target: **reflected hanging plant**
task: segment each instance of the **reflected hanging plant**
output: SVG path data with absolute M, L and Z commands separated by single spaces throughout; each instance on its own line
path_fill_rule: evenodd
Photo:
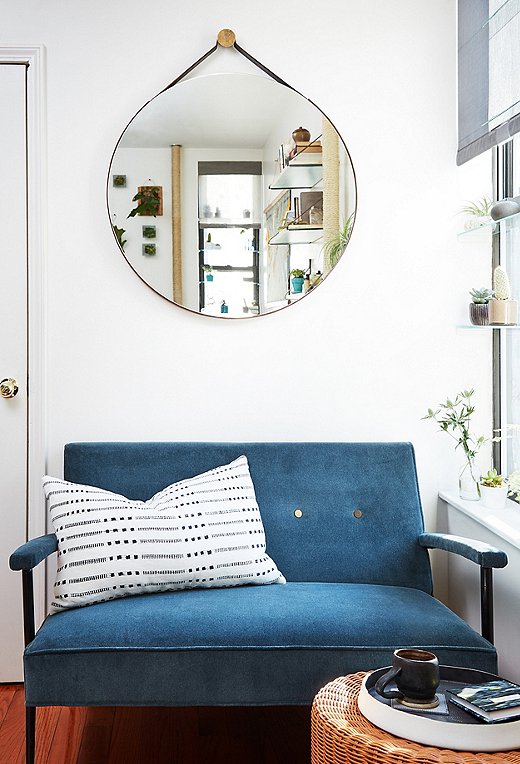
M 145 186 L 139 188 L 138 192 L 131 200 L 138 203 L 137 206 L 129 212 L 128 218 L 138 215 L 143 216 L 151 216 L 155 217 L 162 214 L 162 188 L 159 186 Z

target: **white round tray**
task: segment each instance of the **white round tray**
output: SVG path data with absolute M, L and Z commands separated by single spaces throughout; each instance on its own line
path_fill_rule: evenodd
M 374 686 L 378 678 L 388 671 L 390 666 L 370 673 L 364 678 L 358 698 L 358 708 L 366 718 L 378 727 L 397 736 L 426 745 L 461 751 L 483 752 L 510 751 L 520 748 L 520 720 L 490 724 L 482 722 L 448 702 L 449 714 L 444 716 L 414 711 L 407 711 L 391 707 L 391 701 L 380 697 L 375 691 Z M 444 666 L 440 666 L 441 679 L 440 692 L 446 687 L 464 686 L 498 678 L 495 675 L 475 670 Z

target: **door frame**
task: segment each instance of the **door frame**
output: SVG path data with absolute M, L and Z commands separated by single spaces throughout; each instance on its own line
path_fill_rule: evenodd
M 45 66 L 45 49 L 42 44 L 27 46 L 0 45 L 0 64 L 25 64 L 27 80 L 26 90 L 27 140 L 27 264 L 28 268 L 27 287 L 27 387 L 28 393 L 26 527 L 27 539 L 46 534 L 46 515 L 41 480 L 46 471 L 45 360 L 46 356 L 45 329 L 45 282 L 46 240 L 45 233 L 46 207 L 46 152 L 44 84 Z M 45 616 L 45 574 L 44 565 L 35 570 L 34 587 L 35 611 L 38 624 Z

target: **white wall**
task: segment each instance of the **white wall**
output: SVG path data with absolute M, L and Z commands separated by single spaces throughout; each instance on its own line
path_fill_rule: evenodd
M 161 294 L 170 299 L 173 299 L 172 228 L 171 159 L 171 148 L 120 148 L 116 152 L 110 171 L 108 186 L 109 203 L 112 223 L 125 230 L 123 237 L 125 254 L 131 265 L 143 279 Z M 132 201 L 140 186 L 158 186 L 162 188 L 163 202 L 163 214 L 155 217 L 137 215 L 128 219 L 128 214 L 138 203 Z M 142 226 L 156 226 L 156 239 L 145 239 L 142 234 Z M 116 174 L 126 175 L 126 188 L 113 187 L 112 176 Z M 156 244 L 156 254 L 152 256 L 143 255 L 142 249 L 144 244 Z
M 301 2 L 269 0 L 260 3 L 157 0 L 146 7 L 136 0 L 93 0 L 88 3 L 28 0 L 9 9 L 4 3 L 2 30 L 5 43 L 42 42 L 47 46 L 48 194 L 47 300 L 48 310 L 48 469 L 59 475 L 64 442 L 83 439 L 236 440 L 411 440 L 415 445 L 427 526 L 434 527 L 438 484 L 455 476 L 453 448 L 422 416 L 427 407 L 464 387 L 475 386 L 486 427 L 485 402 L 490 396 L 489 337 L 455 330 L 463 290 L 456 269 L 457 190 L 455 110 L 455 0 L 401 0 L 367 3 L 362 0 L 332 0 L 315 13 L 301 13 Z M 239 43 L 276 73 L 319 104 L 347 141 L 357 175 L 359 196 L 357 223 L 347 252 L 325 285 L 289 309 L 259 319 L 229 322 L 193 315 L 172 305 L 144 286 L 124 261 L 113 240 L 105 204 L 105 180 L 112 151 L 119 134 L 138 108 L 213 45 L 218 29 L 228 26 L 235 29 Z

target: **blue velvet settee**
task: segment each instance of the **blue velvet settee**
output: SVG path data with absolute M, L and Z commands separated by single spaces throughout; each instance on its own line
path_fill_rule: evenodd
M 65 446 L 64 478 L 72 482 L 96 486 L 142 501 L 172 483 L 218 466 L 246 454 L 266 532 L 267 551 L 287 579 L 287 584 L 191 590 L 128 597 L 65 611 L 48 617 L 34 635 L 31 569 L 56 550 L 57 542 L 53 534 L 32 540 L 11 555 L 11 568 L 23 571 L 26 645 L 24 657 L 28 736 L 27 760 L 33 762 L 35 707 L 51 705 L 94 705 L 153 706 L 309 704 L 320 687 L 339 675 L 389 665 L 395 647 L 416 646 L 434 650 L 442 663 L 496 671 L 496 652 L 492 642 L 492 568 L 507 565 L 506 554 L 481 543 L 434 533 L 425 534 L 412 445 L 401 443 L 75 443 Z M 483 637 L 432 596 L 432 582 L 428 548 L 435 547 L 461 554 L 480 565 Z

